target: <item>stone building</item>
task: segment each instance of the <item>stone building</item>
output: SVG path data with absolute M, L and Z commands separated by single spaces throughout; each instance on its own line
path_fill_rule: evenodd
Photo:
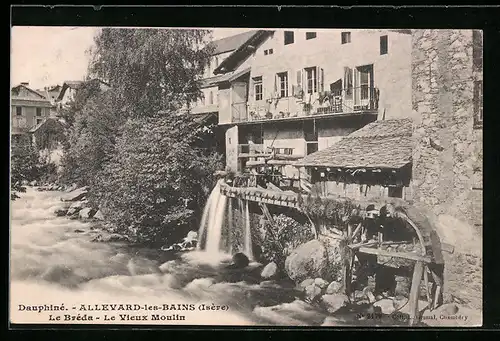
M 483 157 L 482 136 L 482 32 L 473 30 L 415 30 L 412 35 L 412 95 L 413 117 L 415 121 L 415 149 L 413 155 L 413 196 L 416 202 L 426 207 L 437 215 L 442 241 L 455 245 L 455 254 L 446 254 L 445 281 L 449 286 L 444 291 L 477 307 L 482 305 L 482 166 Z

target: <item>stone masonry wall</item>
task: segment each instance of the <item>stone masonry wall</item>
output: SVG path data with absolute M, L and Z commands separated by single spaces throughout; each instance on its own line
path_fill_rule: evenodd
M 436 215 L 453 217 L 464 226 L 465 232 L 478 237 L 471 240 L 459 237 L 454 242 L 455 254 L 446 255 L 445 276 L 445 298 L 453 295 L 475 307 L 481 307 L 482 261 L 482 130 L 474 129 L 474 86 L 472 30 L 414 30 L 412 38 L 412 101 L 415 126 L 416 147 L 413 157 L 413 187 L 414 199 L 420 204 L 433 211 Z M 442 226 L 441 236 L 445 236 L 447 231 L 451 226 Z

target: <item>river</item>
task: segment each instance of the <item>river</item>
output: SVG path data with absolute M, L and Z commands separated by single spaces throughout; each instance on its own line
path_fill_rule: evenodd
M 52 210 L 59 205 L 62 192 L 50 191 L 41 192 L 29 187 L 12 205 L 11 214 L 10 292 L 11 322 L 24 323 L 95 323 L 146 324 L 223 325 L 313 325 L 321 325 L 327 317 L 322 311 L 298 299 L 299 295 L 288 283 L 261 282 L 258 275 L 262 266 L 253 262 L 246 271 L 227 270 L 226 266 L 231 262 L 229 256 L 208 257 L 207 253 L 197 251 L 176 255 L 164 251 L 133 247 L 123 243 L 111 243 L 93 242 L 92 238 L 99 232 L 94 222 L 84 222 L 54 215 Z M 34 306 L 44 306 L 42 313 L 29 310 Z M 49 305 L 57 306 L 63 310 L 57 310 Z

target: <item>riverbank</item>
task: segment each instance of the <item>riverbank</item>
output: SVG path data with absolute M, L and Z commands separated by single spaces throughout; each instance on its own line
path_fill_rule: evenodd
M 56 216 L 53 211 L 63 202 L 59 199 L 69 193 L 57 191 L 40 191 L 30 186 L 12 205 L 11 249 L 11 320 L 26 323 L 47 323 L 48 313 L 28 313 L 19 309 L 19 305 L 64 305 L 70 309 L 70 315 L 85 315 L 104 318 L 105 311 L 79 311 L 80 305 L 125 304 L 136 304 L 153 306 L 167 304 L 194 304 L 196 311 L 176 312 L 186 320 L 166 320 L 160 323 L 185 324 L 308 326 L 385 325 L 408 325 L 404 315 L 380 314 L 376 306 L 383 310 L 390 307 L 388 300 L 349 306 L 339 302 L 327 291 L 331 283 L 326 286 L 320 281 L 297 287 L 290 281 L 261 277 L 265 265 L 254 262 L 244 269 L 227 269 L 232 259 L 229 254 L 209 255 L 203 252 L 188 252 L 180 254 L 130 245 L 125 241 L 95 242 L 95 237 L 100 233 L 98 220 L 86 220 L 72 219 L 68 216 Z M 438 325 L 474 325 L 472 313 L 457 305 L 458 310 L 448 307 L 444 314 L 452 318 L 440 319 L 441 311 L 434 311 Z M 329 312 L 324 300 L 308 302 L 306 288 L 312 285 L 320 287 L 320 297 L 328 296 L 330 306 L 339 303 L 338 310 Z M 149 321 L 123 320 L 107 321 L 99 320 L 100 323 L 138 324 L 158 324 L 152 318 L 151 312 L 145 312 L 141 311 L 126 314 L 149 315 Z M 202 305 L 227 307 L 227 310 L 198 310 Z M 70 323 L 96 323 L 95 319 L 76 321 Z M 469 316 L 467 321 L 457 319 L 461 315 Z M 436 321 L 429 319 L 423 322 L 429 325 Z M 170 317 L 174 312 L 163 312 Z

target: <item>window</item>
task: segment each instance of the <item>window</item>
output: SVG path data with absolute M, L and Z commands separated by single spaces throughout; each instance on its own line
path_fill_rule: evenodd
M 42 108 L 36 108 L 36 116 L 42 116 Z
M 480 81 L 475 81 L 474 84 L 474 101 L 473 99 L 474 107 L 474 126 L 477 127 L 482 127 L 483 121 L 483 82 L 482 80 Z
M 36 121 L 36 125 L 40 124 L 41 122 L 42 124 L 43 119 L 41 118 L 37 118 Z
M 342 32 L 341 35 L 341 42 L 342 44 L 346 44 L 351 42 L 351 32 Z
M 210 105 L 214 104 L 214 98 L 213 93 L 214 92 L 210 91 L 209 96 L 209 103 Z
M 384 55 L 388 53 L 388 36 L 386 35 L 380 37 L 380 55 Z
M 22 107 L 16 107 L 16 114 L 17 116 L 21 116 L 22 114 Z
M 292 31 L 285 31 L 284 34 L 284 45 L 294 44 L 294 32 Z
M 264 55 L 269 55 L 273 54 L 273 49 L 268 49 L 264 50 Z
M 313 39 L 317 37 L 317 33 L 315 32 L 306 32 L 306 40 L 308 40 Z
M 403 196 L 403 187 L 399 187 L 401 186 L 397 187 L 388 187 L 388 197 L 402 198 Z
M 262 77 L 256 77 L 253 80 L 254 82 L 255 101 L 259 101 L 263 99 L 263 88 Z
M 370 80 L 368 72 L 361 72 L 363 71 L 359 72 L 360 86 L 360 87 L 361 95 L 360 93 L 361 100 L 368 99 L 369 97 Z
M 305 138 L 306 144 L 306 154 L 308 155 L 317 151 L 318 151 L 318 134 L 315 123 L 310 121 L 304 121 L 303 126 L 304 140 Z
M 317 71 L 316 67 L 310 67 L 312 68 L 307 68 L 305 69 L 306 75 L 306 89 L 307 93 L 314 93 L 318 91 L 317 86 Z
M 288 97 L 288 72 L 284 72 L 282 73 L 278 73 L 277 75 L 277 79 L 279 95 L 281 97 Z

